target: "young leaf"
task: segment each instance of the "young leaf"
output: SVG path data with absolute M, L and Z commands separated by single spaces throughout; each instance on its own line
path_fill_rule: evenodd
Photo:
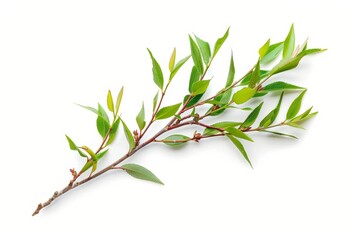
M 242 128 L 246 128 L 251 126 L 256 120 L 262 107 L 263 103 L 262 101 L 248 116 L 241 126 Z
M 275 121 L 280 109 L 284 92 L 282 92 L 280 98 L 276 107 L 266 116 L 263 119 L 260 123 L 259 126 L 262 127 L 267 127 Z
M 107 141 L 106 146 L 110 145 L 115 139 L 116 135 L 120 122 L 120 118 L 117 118 L 115 122 L 113 124 L 110 131 L 108 140 Z
M 298 124 L 294 122 L 287 122 L 286 125 L 296 128 L 302 129 L 306 129 L 305 128 Z
M 90 111 L 96 114 L 97 116 L 98 114 L 98 113 L 97 109 L 93 108 L 94 107 L 84 106 L 79 104 L 75 104 Z
M 142 103 L 142 105 L 141 109 L 136 118 L 136 121 L 140 130 L 142 130 L 145 126 L 146 122 L 145 121 L 145 116 L 144 103 Z
M 107 100 L 107 104 L 109 111 L 113 112 L 114 114 L 114 105 L 112 95 L 110 90 L 108 91 Z
M 292 102 L 287 112 L 286 120 L 287 118 L 287 120 L 295 117 L 299 111 L 301 107 L 301 105 L 302 99 L 306 91 L 305 89 L 293 102 Z
M 163 182 L 156 177 L 153 173 L 144 167 L 141 166 L 136 164 L 131 164 L 125 164 L 120 167 L 125 170 L 128 174 L 138 179 L 145 180 L 161 184 L 163 185 Z
M 249 159 L 244 147 L 243 146 L 241 142 L 231 135 L 230 134 L 226 134 L 226 135 L 238 149 L 244 157 L 247 162 L 248 162 L 251 167 L 252 168 L 253 168 L 252 164 L 250 160 L 251 159 Z
M 208 65 L 209 62 L 211 57 L 211 52 L 209 43 L 201 39 L 195 35 L 195 38 L 198 45 L 200 49 L 205 65 Z
M 106 112 L 102 106 L 98 103 L 98 116 L 104 119 L 108 124 L 110 123 L 109 118 Z
M 247 140 L 253 142 L 253 139 L 251 138 L 246 134 L 240 130 L 239 129 L 232 127 L 228 127 L 230 128 L 226 128 L 226 131 L 233 136 Z
M 274 82 L 269 84 L 265 86 L 264 86 L 263 90 L 266 91 L 270 92 L 271 91 L 279 91 L 290 90 L 305 89 L 302 87 L 296 86 L 285 82 L 279 81 L 278 82 Z
M 220 122 L 210 125 L 211 126 L 216 128 L 225 129 L 233 127 L 237 127 L 242 123 L 238 122 L 224 121 L 226 122 Z M 219 132 L 217 129 L 210 128 L 206 128 L 203 133 L 202 135 L 207 136 L 213 135 Z
M 296 136 L 292 135 L 279 132 L 270 131 L 266 130 L 263 130 L 259 132 L 261 132 L 271 133 L 272 134 L 282 136 L 286 136 L 291 138 L 298 139 Z
M 153 113 L 155 110 L 157 105 L 158 97 L 159 92 L 157 92 L 153 99 Z
M 190 55 L 182 59 L 177 63 L 172 71 L 171 72 L 169 80 L 170 78 L 170 82 L 179 70 L 187 61 L 191 56 Z
M 71 138 L 66 135 L 65 135 L 69 144 L 70 149 L 73 150 L 77 150 L 78 148 L 74 142 L 73 142 Z
M 148 49 L 147 49 L 151 58 L 153 67 L 152 68 L 153 75 L 153 79 L 155 83 L 160 89 L 161 90 L 163 89 L 163 85 L 164 81 L 163 74 L 160 66 L 156 59 L 153 56 L 152 52 Z
M 309 115 L 312 109 L 312 107 L 311 107 L 308 109 L 303 113 L 299 115 L 292 119 L 291 118 L 291 122 L 296 122 L 300 121 L 304 118 Z
M 251 88 L 254 88 L 256 85 L 260 80 L 260 62 L 259 59 L 255 67 L 255 68 L 252 73 L 249 83 L 249 85 L 247 85 Z
M 270 63 L 278 57 L 278 56 L 281 52 L 283 48 L 283 42 L 281 42 L 274 44 L 270 45 L 266 53 L 261 59 L 260 63 L 262 64 L 266 64 Z
M 235 74 L 235 69 L 233 57 L 233 52 L 231 52 L 230 66 L 229 69 L 228 76 L 226 84 L 226 86 L 224 87 L 228 87 L 233 83 Z
M 109 130 L 110 126 L 108 121 L 107 121 L 100 115 L 99 114 L 96 121 L 97 129 L 100 135 L 104 138 Z
M 129 144 L 129 151 L 130 151 L 135 148 L 135 141 L 133 136 L 131 132 L 123 120 L 121 120 L 122 124 L 123 124 L 123 128 L 125 135 L 126 138 Z
M 243 79 L 240 84 L 241 86 L 248 85 L 249 85 L 250 81 L 252 77 L 253 72 L 252 72 L 248 74 L 243 78 Z M 261 70 L 259 71 L 260 79 L 260 80 L 268 76 L 269 75 L 269 71 L 265 70 Z
M 185 140 L 191 139 L 190 138 L 184 135 L 176 134 L 169 136 L 164 139 L 163 138 L 163 143 L 164 143 L 170 146 L 179 146 L 184 144 L 188 141 Z
M 210 81 L 211 80 L 201 80 L 203 81 L 199 81 L 193 84 L 192 87 L 191 91 L 191 95 L 194 96 L 205 93 L 205 92 L 207 89 L 209 85 Z
M 120 106 L 123 94 L 124 88 L 122 87 L 119 92 L 118 94 L 115 109 L 116 107 L 115 115 L 117 115 L 119 111 Z
M 192 85 L 199 81 L 200 79 L 201 74 L 200 74 L 195 66 L 193 66 L 190 77 L 188 89 L 190 94 L 192 91 Z
M 107 149 L 97 154 L 96 155 L 97 159 L 99 160 L 103 157 L 104 157 L 106 153 L 107 153 L 109 149 Z
M 233 101 L 237 104 L 242 104 L 246 102 L 252 98 L 256 92 L 256 89 L 250 88 L 251 87 L 246 87 L 242 89 L 233 94 L 232 101 Z
M 202 74 L 204 70 L 203 65 L 203 64 L 199 48 L 198 47 L 194 41 L 189 34 L 190 45 L 192 58 L 195 66 L 200 74 Z
M 174 69 L 175 62 L 176 58 L 176 49 L 175 47 L 170 58 L 169 63 L 169 70 L 171 73 Z
M 294 51 L 295 43 L 295 37 L 294 28 L 294 24 L 292 24 L 289 32 L 284 42 L 283 57 L 283 59 L 287 59 L 291 57 Z
M 268 51 L 270 44 L 270 39 L 268 39 L 266 43 L 260 48 L 258 52 L 259 52 L 259 56 L 260 60 L 265 56 Z
M 304 117 L 300 120 L 301 122 L 311 118 L 317 115 L 318 113 L 319 112 L 314 112 L 310 114 L 305 117 Z
M 230 27 L 229 27 L 223 36 L 224 37 L 219 38 L 216 42 L 214 47 L 213 54 L 212 58 L 214 58 L 221 47 L 226 40 L 229 34 Z
M 173 105 L 161 108 L 157 113 L 155 117 L 156 120 L 165 119 L 173 116 L 174 115 L 175 115 L 181 104 L 182 103 L 178 103 L 178 104 Z

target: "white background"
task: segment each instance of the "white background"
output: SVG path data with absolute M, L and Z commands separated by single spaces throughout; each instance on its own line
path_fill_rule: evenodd
M 345 1 L 201 1 L 0 1 L 0 45 L 1 123 L 1 188 L 0 238 L 59 239 L 80 237 L 84 239 L 99 237 L 110 239 L 244 239 L 360 239 L 360 208 L 358 132 L 358 95 L 359 81 L 356 67 L 359 39 L 356 35 L 355 6 Z M 121 86 L 126 86 L 121 111 L 131 129 L 136 129 L 135 117 L 143 100 L 148 111 L 157 88 L 152 81 L 151 64 L 146 48 L 151 48 L 167 76 L 167 63 L 173 47 L 177 46 L 179 58 L 189 54 L 187 33 L 195 33 L 212 44 L 231 26 L 231 33 L 208 75 L 214 76 L 210 92 L 214 92 L 225 83 L 231 49 L 234 53 L 238 79 L 256 61 L 258 49 L 270 36 L 274 42 L 283 40 L 294 21 L 298 44 L 310 36 L 309 47 L 329 48 L 328 52 L 306 58 L 297 70 L 275 78 L 308 87 L 303 108 L 312 106 L 321 113 L 305 125 L 306 131 L 283 129 L 301 138 L 296 140 L 253 134 L 256 143 L 244 143 L 254 165 L 253 171 L 227 139 L 215 139 L 189 144 L 182 149 L 170 149 L 160 144 L 147 147 L 129 160 L 146 166 L 165 182 L 165 186 L 137 180 L 122 172 L 112 172 L 67 194 L 36 217 L 30 217 L 39 201 L 44 201 L 67 183 L 70 177 L 69 168 L 81 166 L 81 161 L 69 149 L 63 134 L 68 133 L 77 143 L 96 147 L 100 141 L 95 126 L 95 116 L 72 103 L 78 103 L 95 106 L 99 100 L 104 105 L 107 90 L 111 89 L 115 94 Z M 186 91 L 190 67 L 189 62 L 175 79 L 164 104 L 177 103 Z M 126 151 L 127 143 L 122 133 L 101 166 L 105 166 Z M 262 116 L 274 106 L 276 99 L 273 95 L 266 103 Z M 286 106 L 297 94 L 288 94 L 280 116 L 286 115 Z M 244 118 L 244 113 L 232 111 L 223 118 Z

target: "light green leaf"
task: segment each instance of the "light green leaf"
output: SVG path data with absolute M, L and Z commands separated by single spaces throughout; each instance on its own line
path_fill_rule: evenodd
M 318 113 L 319 112 L 314 112 L 310 114 L 305 117 L 304 117 L 300 120 L 301 122 L 311 118 L 317 115 Z
M 307 116 L 308 115 L 309 115 L 312 109 L 312 107 L 308 109 L 303 113 L 299 115 L 292 119 L 291 118 L 291 122 L 297 122 L 301 120 Z
M 260 48 L 258 52 L 259 52 L 259 58 L 261 59 L 265 56 L 268 51 L 270 44 L 270 39 L 268 39 L 266 43 Z
M 110 123 L 109 118 L 106 112 L 102 106 L 98 103 L 98 116 L 103 118 L 108 124 Z
M 271 91 L 277 91 L 290 90 L 305 89 L 302 87 L 296 86 L 285 82 L 279 81 L 278 82 L 274 82 L 269 84 L 265 86 L 264 86 L 263 90 L 266 91 L 270 92 Z
M 262 127 L 267 127 L 275 121 L 280 109 L 284 92 L 282 92 L 280 98 L 276 107 L 267 115 L 266 115 L 260 123 L 259 126 Z
M 98 114 L 98 113 L 97 109 L 93 108 L 94 107 L 84 106 L 79 104 L 75 104 L 90 111 L 96 114 L 97 116 Z
M 109 137 L 107 141 L 106 146 L 110 145 L 115 139 L 116 135 L 120 122 L 120 118 L 117 118 L 115 122 L 113 124 L 109 133 Z
M 125 87 L 122 87 L 119 92 L 118 94 L 115 109 L 116 107 L 115 115 L 117 115 L 119 111 L 120 106 L 122 99 L 124 88 Z
M 226 135 L 231 141 L 238 149 L 244 157 L 247 162 L 248 162 L 251 167 L 252 168 L 253 168 L 252 164 L 241 142 L 231 135 L 230 134 L 226 134 Z
M 302 99 L 306 91 L 305 89 L 294 101 L 293 101 L 289 108 L 287 112 L 286 120 L 287 118 L 287 120 L 295 117 L 299 111 L 301 107 Z
M 77 150 L 78 148 L 74 142 L 73 142 L 71 138 L 66 135 L 65 135 L 69 144 L 70 149 L 73 150 Z
M 220 122 L 210 125 L 211 126 L 216 128 L 225 129 L 233 127 L 237 127 L 240 126 L 241 123 L 239 122 L 223 121 L 225 122 Z M 203 133 L 204 136 L 208 136 L 213 135 L 218 133 L 220 132 L 216 129 L 210 128 L 206 128 Z
M 185 140 L 191 139 L 190 138 L 184 135 L 176 134 L 169 136 L 162 140 L 163 142 L 164 143 L 171 146 L 179 146 L 184 144 L 188 141 Z
M 210 81 L 211 80 L 204 80 L 196 82 L 192 85 L 191 94 L 193 96 L 194 96 L 205 93 L 209 85 Z
M 252 73 L 249 83 L 249 85 L 247 85 L 251 88 L 254 88 L 256 85 L 260 80 L 260 62 L 259 59 L 255 67 L 255 68 Z
M 83 173 L 89 169 L 91 166 L 92 168 L 92 166 L 94 162 L 94 160 L 90 160 L 86 162 L 83 167 L 79 173 L 79 174 Z
M 142 103 L 142 105 L 141 109 L 136 118 L 136 121 L 138 125 L 140 130 L 141 130 L 145 127 L 146 123 L 145 120 L 145 116 L 144 103 Z
M 295 37 L 294 28 L 294 24 L 292 24 L 289 32 L 284 42 L 283 57 L 283 59 L 287 59 L 291 57 L 294 51 L 295 43 Z
M 99 160 L 104 157 L 106 153 L 107 153 L 109 149 L 107 149 L 97 154 L 96 155 L 97 159 Z
M 188 56 L 182 59 L 176 64 L 174 68 L 171 72 L 170 76 L 170 80 L 174 79 L 173 78 L 179 70 L 187 61 L 191 56 L 191 55 Z
M 157 106 L 158 96 L 159 92 L 157 92 L 153 99 L 153 112 L 154 112 Z
M 163 85 L 164 81 L 163 74 L 160 66 L 156 59 L 153 56 L 152 52 L 148 49 L 147 49 L 151 58 L 153 67 L 152 68 L 153 75 L 153 79 L 155 83 L 160 89 L 161 90 L 163 89 Z
M 108 91 L 107 100 L 107 104 L 109 111 L 114 112 L 114 105 L 112 95 L 110 90 Z
M 163 182 L 158 179 L 153 173 L 144 167 L 141 166 L 136 164 L 128 163 L 130 164 L 125 164 L 120 167 L 125 170 L 128 174 L 138 179 L 145 180 L 161 184 L 163 185 Z
M 201 74 L 200 74 L 195 66 L 193 66 L 190 77 L 188 89 L 190 94 L 192 91 L 192 85 L 197 82 L 199 81 Z
M 252 77 L 253 72 L 252 72 L 248 74 L 243 78 L 243 79 L 240 84 L 241 86 L 248 85 L 249 85 L 250 81 Z M 269 75 L 269 71 L 265 70 L 261 70 L 259 71 L 260 75 L 260 80 L 263 79 Z
M 214 47 L 213 54 L 212 58 L 214 58 L 221 47 L 226 40 L 229 34 L 230 27 L 229 27 L 223 36 L 224 37 L 219 38 L 216 42 Z
M 200 74 L 202 74 L 204 70 L 203 65 L 203 64 L 200 51 L 198 47 L 194 41 L 189 34 L 190 45 L 192 58 L 195 66 Z
M 92 168 L 91 173 L 95 172 L 97 168 L 97 161 L 93 161 L 92 166 Z
M 248 116 L 241 126 L 242 128 L 246 128 L 251 126 L 256 120 L 259 114 L 263 104 L 263 102 L 261 102 Z
M 80 148 L 77 149 L 77 150 L 80 156 L 85 158 L 89 157 L 84 153 L 82 152 Z
M 209 43 L 201 39 L 195 35 L 195 38 L 198 45 L 200 49 L 205 65 L 208 65 L 209 62 L 211 57 L 211 52 Z
M 100 135 L 104 138 L 109 130 L 110 126 L 108 122 L 106 120 L 105 121 L 103 117 L 99 115 L 96 121 L 97 129 Z
M 234 127 L 230 127 L 225 129 L 227 132 L 233 136 L 247 140 L 253 142 L 253 139 L 251 138 L 246 134 L 240 130 Z
M 281 42 L 274 44 L 270 45 L 266 53 L 262 58 L 260 62 L 262 64 L 266 64 L 270 63 L 278 57 L 278 56 L 281 52 L 283 48 L 283 42 Z
M 123 124 L 123 128 L 125 136 L 129 144 L 129 152 L 133 149 L 135 148 L 135 141 L 133 136 L 131 132 L 123 120 L 121 120 L 122 124 Z
M 296 128 L 302 129 L 306 129 L 305 128 L 298 124 L 293 122 L 287 122 L 286 125 Z
M 228 87 L 233 83 L 235 74 L 235 69 L 233 56 L 233 52 L 231 52 L 231 56 L 230 65 L 229 69 L 228 76 L 226 84 L 225 88 L 226 87 Z
M 259 132 L 261 132 L 271 133 L 272 134 L 282 136 L 286 136 L 291 138 L 298 139 L 296 136 L 292 135 L 279 132 L 270 131 L 266 130 L 263 130 Z
M 251 87 L 246 87 L 242 89 L 233 94 L 232 101 L 233 101 L 237 104 L 242 104 L 246 102 L 252 98 L 256 92 L 256 89 L 250 88 Z
M 178 103 L 173 105 L 161 108 L 157 113 L 155 117 L 156 120 L 165 119 L 173 116 L 174 115 L 175 115 L 181 104 L 182 103 Z
M 174 69 L 175 62 L 176 58 L 176 49 L 175 47 L 171 55 L 169 62 L 169 70 L 171 73 Z

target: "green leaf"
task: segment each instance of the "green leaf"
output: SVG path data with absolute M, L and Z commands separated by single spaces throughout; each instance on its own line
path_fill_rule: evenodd
M 282 92 L 280 98 L 276 107 L 266 116 L 263 119 L 260 123 L 259 126 L 262 127 L 267 127 L 275 121 L 280 109 L 284 92 Z
M 91 173 L 95 172 L 97 168 L 97 161 L 93 161 L 92 166 L 92 168 Z
M 117 115 L 119 111 L 120 106 L 122 99 L 124 88 L 122 87 L 119 92 L 118 94 L 115 109 L 116 107 L 115 115 Z
M 253 139 L 251 138 L 246 134 L 240 130 L 236 128 L 232 127 L 230 127 L 225 129 L 227 132 L 233 136 L 244 139 L 250 141 L 254 142 L 253 141 Z
M 161 184 L 163 185 L 163 182 L 158 179 L 153 173 L 144 167 L 140 166 L 141 165 L 134 164 L 128 163 L 130 164 L 125 164 L 120 167 L 125 170 L 128 174 L 138 179 L 145 180 Z
M 70 149 L 73 150 L 77 150 L 78 148 L 74 142 L 73 142 L 71 138 L 66 135 L 65 135 L 69 144 Z
M 123 123 L 123 128 L 125 135 L 126 138 L 129 144 L 129 151 L 130 151 L 135 148 L 135 141 L 133 136 L 131 132 L 123 120 L 121 118 L 122 125 Z
M 309 115 L 312 109 L 312 107 L 308 109 L 303 113 L 299 115 L 292 119 L 291 118 L 291 122 L 296 122 L 300 121 L 308 115 Z
M 253 72 L 249 73 L 243 78 L 243 79 L 240 84 L 240 85 L 244 86 L 245 85 L 249 85 L 250 81 L 252 77 Z M 269 75 L 269 71 L 265 70 L 260 70 L 259 72 L 260 76 L 260 80 L 268 76 Z
M 92 168 L 92 166 L 94 162 L 93 160 L 90 160 L 86 162 L 81 170 L 79 174 L 83 173 L 89 169 L 91 166 Z
M 191 94 L 193 96 L 194 96 L 205 93 L 209 85 L 210 81 L 211 80 L 204 80 L 196 82 L 192 85 Z
M 281 42 L 274 44 L 270 45 L 266 53 L 261 59 L 260 63 L 262 64 L 266 64 L 270 63 L 278 57 L 278 56 L 281 52 L 283 48 L 283 42 Z
M 264 86 L 263 90 L 266 91 L 270 92 L 271 91 L 279 91 L 290 90 L 305 89 L 302 87 L 296 86 L 285 82 L 279 81 L 278 82 L 274 82 L 269 84 L 265 86 Z
M 226 135 L 231 141 L 238 149 L 244 157 L 247 162 L 248 162 L 251 167 L 252 168 L 253 168 L 252 164 L 241 142 L 231 135 L 230 134 L 226 134 Z
M 82 152 L 80 148 L 77 149 L 77 150 L 80 156 L 85 158 L 89 157 L 84 153 Z
M 214 58 L 221 47 L 226 40 L 229 34 L 230 27 L 229 27 L 223 36 L 224 37 L 219 38 L 216 42 L 214 47 L 213 54 L 212 58 Z
M 153 112 L 154 112 L 157 106 L 158 96 L 159 92 L 157 92 L 153 99 Z
M 294 122 L 287 122 L 286 125 L 296 128 L 303 129 L 305 128 L 300 125 Z
M 292 24 L 289 32 L 284 42 L 283 57 L 283 59 L 287 59 L 291 57 L 294 51 L 295 43 L 295 37 L 294 28 L 294 24 Z
M 192 91 L 192 85 L 197 82 L 199 81 L 201 74 L 200 74 L 195 66 L 193 66 L 190 77 L 188 89 L 190 94 Z
M 109 130 L 110 127 L 109 122 L 106 121 L 102 116 L 98 115 L 98 117 L 96 121 L 97 129 L 100 135 L 104 138 Z
M 187 108 L 193 106 L 195 104 L 202 98 L 203 94 L 198 94 L 200 95 L 197 95 L 191 98 L 192 99 L 188 102 L 186 106 Z M 190 96 L 191 95 L 186 95 L 183 100 L 184 105 L 185 104 Z
M 252 98 L 256 92 L 256 89 L 250 88 L 251 87 L 246 87 L 242 89 L 233 94 L 232 101 L 233 101 L 237 104 L 242 104 L 246 102 Z
M 117 118 L 115 122 L 113 124 L 109 133 L 109 137 L 107 141 L 106 146 L 110 145 L 115 139 L 116 135 L 120 122 L 120 118 Z
M 195 35 L 195 38 L 198 45 L 200 49 L 201 53 L 202 56 L 205 64 L 208 65 L 209 62 L 211 57 L 211 52 L 209 43 L 201 39 Z
M 187 61 L 191 56 L 191 55 L 188 56 L 182 59 L 176 64 L 174 68 L 171 72 L 170 76 L 170 80 L 174 79 L 173 78 L 179 70 Z
M 163 142 L 164 143 L 170 146 L 178 146 L 182 145 L 186 143 L 186 140 L 190 139 L 190 138 L 184 135 L 176 134 L 169 136 L 162 140 Z
M 182 103 L 178 103 L 173 105 L 161 108 L 157 113 L 155 117 L 156 120 L 165 119 L 173 116 L 174 115 L 175 115 L 181 104 Z
M 305 89 L 294 101 L 293 101 L 289 108 L 287 112 L 286 120 L 287 118 L 287 120 L 295 117 L 299 111 L 301 107 L 302 99 L 306 91 Z
M 97 109 L 93 108 L 94 107 L 84 106 L 79 104 L 75 104 L 90 111 L 96 114 L 97 116 L 98 114 L 98 113 Z
M 260 48 L 258 52 L 259 52 L 259 58 L 261 59 L 265 56 L 268 51 L 270 44 L 270 39 L 268 39 L 266 43 Z
M 103 118 L 108 124 L 110 123 L 109 118 L 106 112 L 102 106 L 98 103 L 98 116 Z
M 282 136 L 286 136 L 291 138 L 298 139 L 296 136 L 292 135 L 279 132 L 264 130 L 260 131 L 261 132 L 271 133 L 272 134 Z
M 175 62 L 176 58 L 176 49 L 175 47 L 171 55 L 169 62 L 169 70 L 171 73 L 174 69 Z
M 110 90 L 108 91 L 107 100 L 107 104 L 109 111 L 114 112 L 114 105 L 112 95 Z
M 233 127 L 237 127 L 240 126 L 241 123 L 239 122 L 223 121 L 225 122 L 220 122 L 210 125 L 211 126 L 216 128 L 225 129 Z M 204 136 L 208 136 L 213 135 L 217 133 L 219 133 L 219 131 L 215 129 L 211 128 L 205 128 L 204 132 L 203 133 Z
M 233 52 L 231 52 L 231 56 L 230 65 L 229 69 L 228 76 L 227 80 L 226 85 L 225 87 L 229 87 L 233 83 L 235 74 L 235 69 L 233 57 Z
M 162 71 L 160 66 L 156 59 L 153 56 L 152 52 L 148 49 L 147 49 L 151 58 L 153 67 L 152 68 L 153 75 L 153 79 L 155 83 L 160 89 L 161 91 L 163 88 L 163 84 L 164 80 Z
M 256 120 L 259 114 L 263 104 L 263 102 L 261 102 L 248 116 L 241 126 L 242 128 L 246 128 L 251 126 Z
M 203 65 L 203 64 L 199 48 L 198 47 L 194 41 L 189 34 L 190 45 L 192 58 L 195 66 L 200 74 L 202 74 L 204 70 Z
M 249 83 L 249 85 L 247 85 L 251 88 L 254 88 L 256 85 L 260 80 L 260 62 L 259 59 L 255 67 L 255 68 L 252 73 Z
M 305 117 L 304 117 L 300 120 L 301 122 L 311 118 L 317 115 L 318 113 L 319 112 L 314 112 L 310 114 Z
M 142 105 L 141 109 L 136 118 L 136 121 L 140 130 L 141 130 L 145 127 L 146 123 L 145 120 L 145 116 L 144 103 L 142 103 Z
M 268 94 L 268 92 L 266 91 L 257 91 L 255 95 L 252 97 L 255 98 L 262 97 Z
M 97 159 L 99 160 L 103 157 L 104 157 L 106 153 L 107 153 L 109 149 L 107 149 L 97 154 L 96 155 Z

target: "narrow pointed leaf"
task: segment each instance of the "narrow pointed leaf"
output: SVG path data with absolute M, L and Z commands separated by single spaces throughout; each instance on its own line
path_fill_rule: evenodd
M 296 128 L 301 129 L 305 129 L 305 128 L 298 124 L 294 122 L 287 122 L 286 125 Z
M 229 134 L 226 135 L 231 141 L 238 149 L 244 157 L 245 159 L 251 167 L 252 168 L 253 168 L 252 164 L 245 150 L 245 149 L 240 141 L 231 135 Z
M 114 105 L 112 95 L 110 90 L 108 91 L 107 100 L 107 104 L 109 111 L 114 112 Z
M 123 127 L 124 133 L 129 145 L 129 151 L 131 151 L 134 147 L 135 149 L 135 141 L 133 136 L 131 132 L 128 127 L 123 120 L 121 120 Z
M 301 120 L 307 116 L 308 115 L 309 115 L 312 109 L 312 107 L 308 109 L 303 113 L 299 115 L 292 119 L 291 118 L 291 122 L 296 122 Z
M 264 86 L 263 90 L 266 91 L 270 92 L 271 91 L 277 91 L 292 90 L 305 89 L 302 87 L 298 86 L 287 83 L 286 82 L 278 81 L 279 82 L 274 82 L 269 84 L 265 86 Z
M 291 119 L 295 117 L 299 111 L 300 110 L 303 97 L 306 91 L 305 89 L 295 100 L 294 98 L 294 100 L 290 106 L 287 112 L 286 119 Z
M 241 126 L 242 128 L 246 128 L 251 126 L 256 120 L 259 114 L 263 104 L 263 102 L 259 104 L 248 116 Z
M 240 130 L 236 128 L 232 127 L 228 127 L 230 128 L 226 128 L 226 131 L 233 136 L 236 136 L 234 137 L 240 138 L 253 142 L 253 139 L 251 138 L 246 134 Z
M 194 96 L 205 93 L 209 85 L 210 81 L 211 80 L 201 80 L 203 81 L 199 81 L 193 84 L 192 87 L 191 92 L 192 96 Z
M 254 88 L 256 85 L 260 80 L 260 62 L 259 59 L 255 67 L 255 68 L 252 73 L 249 83 L 249 85 L 247 85 L 251 88 Z
M 314 112 L 310 114 L 305 117 L 304 117 L 300 120 L 301 122 L 311 118 L 317 115 L 318 113 L 319 112 Z
M 211 57 L 211 52 L 209 43 L 201 39 L 195 35 L 195 39 L 200 49 L 205 65 L 208 65 L 209 62 Z
M 157 106 L 158 96 L 159 92 L 157 92 L 153 99 L 153 112 L 154 112 Z
M 191 98 L 191 99 L 187 104 L 186 107 L 190 107 L 197 103 L 201 98 L 202 98 L 203 94 L 198 94 L 200 95 L 197 95 Z M 183 100 L 184 105 L 185 103 L 186 102 L 187 102 L 188 98 L 191 97 L 190 95 L 186 95 Z
M 155 117 L 156 120 L 165 119 L 174 116 L 179 108 L 181 104 L 182 103 L 178 103 L 178 104 L 173 105 L 161 108 L 158 112 Z
M 91 173 L 95 172 L 97 168 L 97 161 L 93 161 L 92 166 L 92 168 Z
M 203 65 L 203 64 L 200 51 L 194 40 L 192 39 L 190 35 L 189 34 L 190 45 L 192 58 L 195 66 L 200 74 L 202 74 L 204 70 Z
M 176 49 L 175 47 L 171 55 L 169 62 L 169 70 L 171 73 L 174 69 L 175 62 L 176 58 Z
M 89 157 L 83 152 L 82 151 L 79 147 L 77 150 L 80 156 L 85 158 Z
M 182 59 L 176 64 L 174 68 L 171 72 L 170 76 L 170 80 L 174 79 L 173 78 L 179 70 L 187 61 L 191 56 L 191 55 L 188 56 Z
M 256 92 L 256 89 L 250 88 L 251 87 L 246 87 L 240 90 L 235 93 L 234 94 L 232 100 L 237 104 L 242 104 L 246 102 L 252 98 Z
M 220 122 L 210 125 L 210 126 L 222 129 L 225 129 L 233 127 L 237 127 L 241 125 L 241 123 L 239 122 L 223 121 L 225 122 Z M 203 133 L 204 136 L 208 136 L 213 135 L 218 133 L 220 132 L 216 129 L 210 128 L 206 128 Z
M 274 44 L 270 45 L 266 53 L 261 59 L 260 63 L 263 64 L 268 64 L 275 60 L 279 55 L 281 52 L 283 48 L 283 42 L 281 42 Z
M 117 118 L 115 122 L 114 122 L 110 131 L 108 140 L 107 141 L 106 146 L 110 145 L 115 139 L 116 135 L 120 122 L 120 118 Z
M 117 97 L 116 104 L 115 108 L 116 108 L 115 114 L 116 116 L 119 111 L 120 106 L 122 99 L 124 88 L 122 87 L 119 92 Z
M 142 103 L 142 105 L 141 109 L 136 118 L 136 121 L 140 130 L 142 130 L 145 126 L 146 122 L 145 121 L 145 116 L 144 103 Z
M 200 79 L 201 74 L 200 74 L 195 66 L 193 66 L 190 77 L 188 89 L 190 94 L 192 90 L 192 85 L 199 81 Z
M 174 134 L 174 135 L 169 136 L 164 139 L 163 138 L 163 143 L 164 143 L 170 146 L 180 146 L 186 143 L 190 138 L 187 136 L 178 134 Z
M 97 154 L 96 155 L 97 159 L 99 160 L 105 156 L 109 149 L 107 149 Z
M 145 180 L 161 184 L 163 185 L 163 182 L 158 178 L 149 170 L 144 167 L 141 166 L 136 164 L 125 164 L 120 167 L 123 169 L 130 175 L 138 179 Z
M 69 144 L 70 149 L 73 150 L 77 150 L 78 148 L 74 142 L 73 142 L 71 138 L 66 135 L 65 135 Z
M 214 58 L 223 44 L 226 40 L 229 34 L 230 27 L 229 27 L 223 36 L 224 37 L 222 37 L 218 39 L 217 40 L 214 47 L 213 54 L 212 58 Z
M 92 107 L 80 105 L 81 104 L 75 104 L 77 105 L 94 113 L 97 115 L 98 115 L 98 110 Z
M 249 85 L 250 81 L 252 77 L 253 72 L 252 72 L 248 74 L 243 78 L 243 79 L 240 84 L 241 86 L 248 85 Z M 269 71 L 265 70 L 261 70 L 259 71 L 260 79 L 261 80 L 268 76 L 269 75 Z
M 106 112 L 103 107 L 99 104 L 98 105 L 98 116 L 101 117 L 109 124 L 110 120 L 109 122 L 109 118 Z
M 105 120 L 104 119 L 103 117 L 99 115 L 96 121 L 97 129 L 100 135 L 104 138 L 106 135 L 110 127 L 109 123 Z
M 283 57 L 283 59 L 287 59 L 291 57 L 294 51 L 295 43 L 295 39 L 294 26 L 293 23 L 288 34 L 284 42 Z
M 147 49 L 151 58 L 152 62 L 153 82 L 154 80 L 155 84 L 160 88 L 161 91 L 163 89 L 163 85 L 164 81 L 163 74 L 160 66 L 156 59 L 153 56 L 152 52 L 148 49 Z
M 263 130 L 259 132 L 263 132 L 270 133 L 276 135 L 289 137 L 291 138 L 298 139 L 296 136 L 292 135 L 279 132 L 264 130 Z
M 235 74 L 235 68 L 234 64 L 233 53 L 231 53 L 230 65 L 227 79 L 226 86 L 227 87 L 228 87 L 233 83 Z
M 277 105 L 268 115 L 266 115 L 260 123 L 259 126 L 262 127 L 267 127 L 275 121 L 280 109 L 283 97 L 284 92 L 282 92 Z
M 259 52 L 259 56 L 261 60 L 264 56 L 265 56 L 268 51 L 270 44 L 270 39 L 268 39 L 266 43 L 260 48 L 258 52 Z

